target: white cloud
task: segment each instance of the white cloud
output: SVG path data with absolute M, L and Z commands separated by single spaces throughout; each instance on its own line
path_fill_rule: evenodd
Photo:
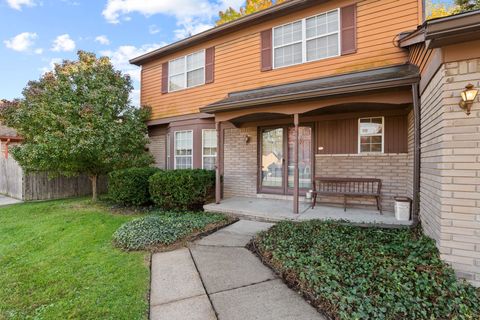
M 42 73 L 43 74 L 45 73 L 53 70 L 56 64 L 60 64 L 62 61 L 62 59 L 58 58 L 54 58 L 49 61 L 47 66 L 41 68 L 40 70 Z
M 213 25 L 208 24 L 200 22 L 196 22 L 192 21 L 193 22 L 184 22 L 183 27 L 175 30 L 174 29 L 175 37 L 178 40 L 183 39 L 196 34 L 200 33 L 209 29 L 213 27 Z
M 15 51 L 22 52 L 24 52 L 30 50 L 32 46 L 33 46 L 35 41 L 38 37 L 36 33 L 24 32 L 23 32 L 8 40 L 5 40 L 4 43 L 6 47 Z
M 154 24 L 152 25 L 150 25 L 149 28 L 149 33 L 152 34 L 156 34 L 160 32 L 160 28 L 159 28 Z
M 212 21 L 220 10 L 224 10 L 231 6 L 237 8 L 243 4 L 245 0 L 219 0 L 215 1 L 203 0 L 177 0 L 175 1 L 161 0 L 139 1 L 137 0 L 108 0 L 107 4 L 102 13 L 105 19 L 111 23 L 120 23 L 121 19 L 130 18 L 129 14 L 134 13 L 138 13 L 148 17 L 157 14 L 162 14 L 172 16 L 176 18 L 179 29 L 175 31 L 176 38 L 179 39 L 205 30 L 212 27 Z
M 60 35 L 53 41 L 53 45 L 51 50 L 56 52 L 63 51 L 73 51 L 75 48 L 75 42 L 70 38 L 69 34 L 62 34 L 64 35 Z
M 95 41 L 103 45 L 109 45 L 110 43 L 110 41 L 107 36 L 103 35 L 102 35 L 95 37 Z
M 8 5 L 12 8 L 16 10 L 22 10 L 22 6 L 31 7 L 35 6 L 36 4 L 34 0 L 7 0 Z
M 39 55 L 43 53 L 43 48 L 38 48 L 34 50 L 35 55 L 36 54 L 40 54 Z
M 147 44 L 140 47 L 137 47 L 130 45 L 119 46 L 115 51 L 109 50 L 101 51 L 100 53 L 101 55 L 110 57 L 112 63 L 116 69 L 121 70 L 124 74 L 129 74 L 134 81 L 140 81 L 140 68 L 136 66 L 129 63 L 130 59 L 134 58 L 165 45 L 164 43 L 162 44 Z

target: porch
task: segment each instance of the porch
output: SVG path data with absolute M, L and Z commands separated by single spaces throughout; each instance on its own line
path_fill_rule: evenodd
M 299 201 L 299 214 L 292 214 L 292 200 L 286 200 L 260 198 L 240 197 L 231 197 L 223 199 L 219 204 L 212 203 L 204 206 L 205 211 L 222 213 L 248 220 L 253 220 L 267 222 L 276 222 L 284 220 L 300 221 L 317 219 L 322 220 L 327 220 L 346 221 L 357 224 L 372 224 L 397 227 L 400 226 L 408 226 L 412 224 L 412 221 L 400 221 L 396 220 L 393 212 L 388 211 L 381 214 L 376 210 L 372 208 L 347 208 L 346 213 L 341 206 L 327 205 L 318 205 L 312 210 L 310 202 L 303 201 Z

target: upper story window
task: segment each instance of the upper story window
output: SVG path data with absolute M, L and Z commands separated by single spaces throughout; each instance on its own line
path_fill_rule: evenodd
M 368 153 L 372 152 L 381 153 L 384 151 L 384 117 L 374 117 L 370 118 L 359 118 L 359 153 Z
M 277 27 L 273 29 L 273 42 L 274 68 L 283 67 L 313 61 L 340 55 L 340 28 L 339 9 L 334 10 L 311 17 Z
M 193 87 L 205 84 L 205 50 L 201 50 L 201 51 L 169 61 L 168 68 L 168 91 L 171 92 Z

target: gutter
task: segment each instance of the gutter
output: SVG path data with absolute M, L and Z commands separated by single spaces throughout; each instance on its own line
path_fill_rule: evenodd
M 389 81 L 375 81 L 359 85 L 345 86 L 341 86 L 324 89 L 300 92 L 255 99 L 249 99 L 237 102 L 229 102 L 214 104 L 201 108 L 200 109 L 201 112 L 210 113 L 229 111 L 240 108 L 251 107 L 255 107 L 262 105 L 300 100 L 338 95 L 348 93 L 355 93 L 367 91 L 392 88 L 393 87 L 406 86 L 419 81 L 419 75 L 414 75 L 412 76 L 401 79 Z

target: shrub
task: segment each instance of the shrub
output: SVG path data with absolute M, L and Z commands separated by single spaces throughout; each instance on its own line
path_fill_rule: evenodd
M 227 218 L 221 214 L 205 213 L 197 213 L 188 212 L 186 213 L 165 213 L 148 216 L 130 221 L 121 226 L 113 235 L 113 241 L 116 246 L 128 250 L 135 250 L 154 249 L 159 246 L 167 246 L 183 239 L 194 232 L 205 230 L 210 225 L 220 223 L 220 224 L 227 223 Z
M 139 206 L 151 203 L 149 188 L 149 178 L 154 174 L 160 171 L 160 169 L 149 167 L 142 168 L 133 168 L 114 171 L 109 174 L 109 186 L 108 190 L 109 198 L 115 202 L 123 205 L 134 206 Z
M 196 210 L 201 209 L 208 199 L 213 195 L 215 183 L 215 171 L 196 169 L 190 169 L 188 170 L 173 170 L 160 172 L 153 175 L 150 179 L 150 192 L 153 202 L 160 207 L 166 210 Z
M 304 292 L 322 310 L 335 319 L 480 319 L 480 291 L 463 281 L 457 280 L 452 269 L 441 260 L 433 240 L 421 234 L 421 230 L 365 228 L 318 221 L 310 221 L 301 223 L 281 222 L 255 239 L 255 246 L 268 263 L 280 272 L 291 284 Z

